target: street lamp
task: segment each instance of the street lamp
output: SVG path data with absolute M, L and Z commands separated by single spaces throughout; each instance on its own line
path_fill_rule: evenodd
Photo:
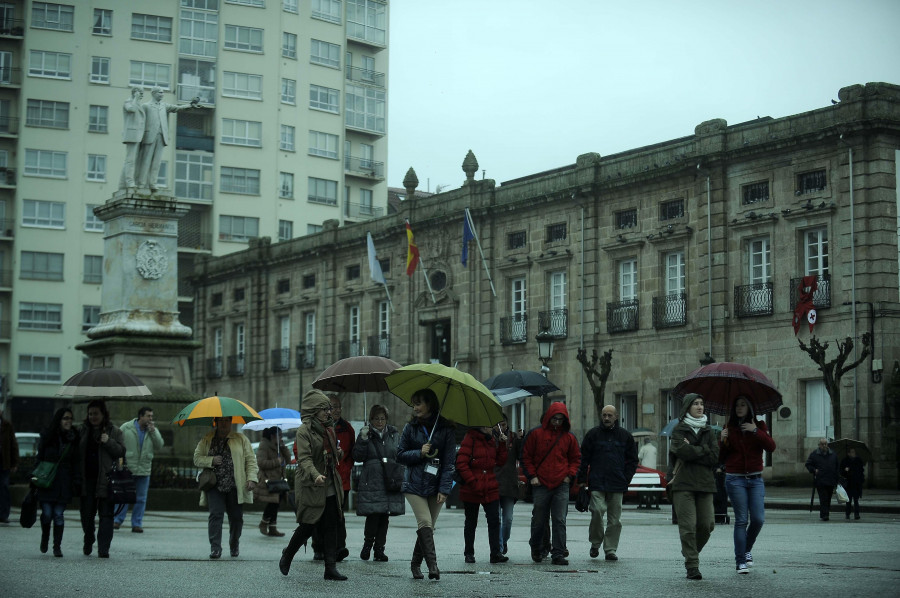
M 535 338 L 538 346 L 539 358 L 542 363 L 541 372 L 546 378 L 550 370 L 547 364 L 553 358 L 554 340 L 553 336 L 546 327 L 538 333 Z M 543 410 L 545 413 L 549 406 L 546 394 L 542 395 Z

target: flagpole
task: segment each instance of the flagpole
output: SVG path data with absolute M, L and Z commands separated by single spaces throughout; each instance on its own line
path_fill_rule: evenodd
M 432 300 L 436 305 L 436 300 L 428 277 L 426 268 L 420 254 L 419 257 L 419 264 L 421 265 L 424 278 L 428 289 L 431 295 Z
M 495 298 L 497 297 L 496 293 L 486 261 L 483 250 L 468 208 L 467 206 L 465 209 L 465 215 L 479 250 L 484 268 L 491 287 L 492 293 Z

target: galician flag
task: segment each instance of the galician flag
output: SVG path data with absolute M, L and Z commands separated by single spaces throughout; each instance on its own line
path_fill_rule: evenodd
M 371 233 L 367 232 L 368 259 L 371 278 L 374 282 L 380 283 L 386 285 L 386 281 L 379 262 L 376 255 L 373 239 Z

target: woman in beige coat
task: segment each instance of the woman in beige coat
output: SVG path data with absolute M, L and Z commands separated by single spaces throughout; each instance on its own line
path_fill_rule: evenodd
M 266 536 L 283 537 L 284 533 L 276 530 L 278 511 L 283 494 L 269 492 L 266 481 L 282 480 L 284 476 L 284 465 L 290 462 L 290 454 L 284 444 L 279 428 L 274 426 L 263 430 L 263 438 L 260 442 L 257 451 L 257 462 L 259 470 L 259 481 L 254 491 L 255 498 L 262 503 L 266 503 L 259 526 L 261 533 Z
M 197 445 L 194 455 L 194 466 L 202 468 L 212 468 L 216 476 L 216 488 L 201 493 L 200 505 L 209 507 L 208 533 L 211 550 L 210 559 L 219 559 L 222 552 L 221 540 L 224 515 L 228 515 L 230 553 L 232 557 L 239 557 L 239 544 L 243 523 L 243 514 L 242 505 L 253 503 L 253 489 L 257 486 L 258 467 L 250 442 L 243 434 L 232 431 L 232 417 L 214 418 L 213 424 L 215 429 L 204 436 Z
M 336 568 L 337 540 L 337 529 L 343 515 L 341 504 L 343 496 L 342 480 L 335 467 L 344 454 L 337 446 L 331 402 L 328 397 L 318 390 L 311 390 L 305 394 L 301 403 L 302 424 L 296 434 L 297 470 L 295 476 L 295 489 L 298 525 L 280 559 L 279 568 L 283 575 L 287 575 L 293 558 L 300 546 L 304 546 L 314 530 L 323 543 L 325 568 L 324 580 L 347 580 Z

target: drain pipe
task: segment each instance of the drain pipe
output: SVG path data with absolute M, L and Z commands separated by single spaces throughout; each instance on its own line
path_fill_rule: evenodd
M 712 335 L 712 242 L 711 205 L 710 176 L 707 171 L 706 180 L 707 208 L 707 244 L 708 262 L 707 266 L 708 292 L 708 349 L 707 356 L 713 356 Z M 698 173 L 701 169 L 701 163 L 697 163 L 697 169 Z
M 851 286 L 851 307 L 852 321 L 851 336 L 854 342 L 854 362 L 858 345 L 857 334 L 856 286 L 855 275 L 855 232 L 853 162 L 853 149 L 843 138 L 843 133 L 838 139 L 848 147 L 848 156 L 849 168 L 848 172 L 849 188 L 850 220 Z M 853 373 L 854 419 L 854 438 L 860 438 L 860 422 L 858 388 L 858 368 L 854 368 Z

